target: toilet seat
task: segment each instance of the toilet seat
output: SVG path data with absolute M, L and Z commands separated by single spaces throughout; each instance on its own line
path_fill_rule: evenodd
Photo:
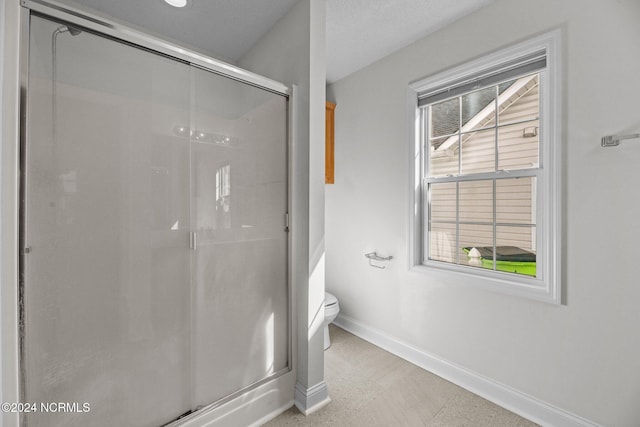
M 337 298 L 332 294 L 328 292 L 325 292 L 324 309 L 324 349 L 326 350 L 331 345 L 329 333 L 328 325 L 334 321 L 339 313 L 340 309 L 339 303 Z

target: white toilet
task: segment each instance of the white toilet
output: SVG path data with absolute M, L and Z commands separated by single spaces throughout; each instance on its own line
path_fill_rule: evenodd
M 330 339 L 328 325 L 335 319 L 338 314 L 340 310 L 338 300 L 332 293 L 325 292 L 325 309 L 324 332 L 324 348 L 325 350 L 329 348 L 331 344 Z

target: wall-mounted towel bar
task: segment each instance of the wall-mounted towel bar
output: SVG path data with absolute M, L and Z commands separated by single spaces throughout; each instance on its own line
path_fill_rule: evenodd
M 620 141 L 630 139 L 640 138 L 640 132 L 635 134 L 623 135 L 611 135 L 602 137 L 601 142 L 601 147 L 609 147 L 616 146 L 620 145 Z
M 373 263 L 373 261 L 381 262 L 385 262 L 390 261 L 393 257 L 391 256 L 383 257 L 379 255 L 375 252 L 365 253 L 365 257 L 369 259 L 369 265 L 373 267 L 381 269 L 385 269 L 387 267 L 385 266 L 380 266 Z

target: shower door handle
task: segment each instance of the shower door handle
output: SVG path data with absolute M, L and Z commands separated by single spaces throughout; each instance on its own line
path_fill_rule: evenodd
M 195 250 L 193 251 L 197 250 L 197 232 L 193 231 L 189 233 L 189 245 L 190 249 Z

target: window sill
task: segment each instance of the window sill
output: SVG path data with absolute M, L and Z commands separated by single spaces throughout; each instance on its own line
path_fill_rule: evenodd
M 558 305 L 562 304 L 560 296 L 550 283 L 538 278 L 523 275 L 500 272 L 476 267 L 466 267 L 435 261 L 430 261 L 424 264 L 412 266 L 409 271 L 421 275 L 437 279 L 448 285 L 484 290 L 500 294 L 513 296 Z

